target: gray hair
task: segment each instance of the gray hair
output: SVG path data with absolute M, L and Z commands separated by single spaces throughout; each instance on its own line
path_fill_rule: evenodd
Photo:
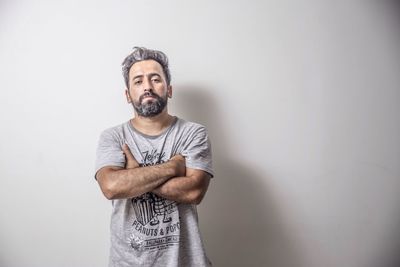
M 171 79 L 170 71 L 169 69 L 167 56 L 161 51 L 148 49 L 144 47 L 134 47 L 132 52 L 126 57 L 122 63 L 122 71 L 126 86 L 129 88 L 129 71 L 133 64 L 141 61 L 148 60 L 154 60 L 158 62 L 162 66 L 164 73 L 166 77 L 167 85 L 170 85 Z

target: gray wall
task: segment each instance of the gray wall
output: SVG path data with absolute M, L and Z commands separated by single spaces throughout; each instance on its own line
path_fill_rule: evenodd
M 206 198 L 199 208 L 202 231 L 208 254 L 216 266 L 331 267 L 398 267 L 400 213 L 400 65 L 399 6 L 385 1 L 110 1 L 54 1 L 2 0 L 0 4 L 0 182 L 0 266 L 14 267 L 89 266 L 107 266 L 110 203 L 103 197 L 93 177 L 94 153 L 100 131 L 129 119 L 133 111 L 125 102 L 120 63 L 134 45 L 160 49 L 169 54 L 173 76 L 174 96 L 170 103 L 171 113 L 206 124 L 212 137 L 216 174 Z

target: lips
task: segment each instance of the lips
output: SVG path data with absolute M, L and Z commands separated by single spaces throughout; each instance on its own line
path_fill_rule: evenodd
M 144 100 L 149 99 L 157 99 L 157 95 L 156 95 L 153 93 L 148 92 L 144 93 L 143 95 L 141 95 L 139 99 L 139 100 L 141 104 Z

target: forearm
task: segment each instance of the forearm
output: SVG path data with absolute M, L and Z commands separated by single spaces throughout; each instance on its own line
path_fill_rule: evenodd
M 203 198 L 207 190 L 209 182 L 209 177 L 173 177 L 151 191 L 161 197 L 181 203 L 192 204 L 199 204 Z
M 119 169 L 108 172 L 101 177 L 104 181 L 104 193 L 108 199 L 113 199 L 130 198 L 138 196 L 151 191 L 167 181 L 169 178 L 176 176 L 176 169 L 173 162 L 169 161 L 168 162 L 158 165 L 125 169 Z

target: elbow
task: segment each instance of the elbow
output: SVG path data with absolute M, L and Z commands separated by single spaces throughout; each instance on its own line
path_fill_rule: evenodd
M 206 180 L 205 183 L 202 184 L 198 187 L 192 191 L 191 198 L 191 204 L 199 205 L 202 201 L 206 194 L 208 188 L 209 182 L 209 180 Z
M 119 169 L 109 167 L 105 167 L 99 171 L 96 175 L 96 178 L 103 194 L 108 200 L 112 200 L 122 198 L 123 195 L 124 197 L 124 191 L 122 186 L 120 182 L 118 181 L 120 180 L 118 175 L 117 172 Z
M 109 182 L 105 184 L 101 186 L 101 187 L 103 194 L 108 200 L 112 200 L 116 199 L 117 194 L 116 193 L 115 187 L 112 185 L 113 184 Z
M 205 194 L 206 193 L 201 190 L 197 190 L 193 191 L 189 198 L 189 201 L 188 201 L 190 204 L 199 205 L 202 201 L 204 197 Z
M 103 189 L 103 194 L 108 200 L 112 200 L 116 199 L 115 194 L 112 190 L 106 189 L 104 191 Z
M 201 203 L 202 199 L 194 199 L 191 203 L 191 204 L 198 205 Z
M 191 192 L 190 197 L 189 196 L 191 205 L 192 204 L 199 205 L 202 201 L 206 194 L 209 184 L 209 177 L 205 177 L 204 179 L 203 175 L 201 178 L 200 176 L 199 182 Z
M 101 190 L 103 194 L 108 200 L 112 200 L 116 199 L 118 194 L 117 190 L 117 186 L 114 180 L 110 176 L 102 175 L 97 179 L 100 186 Z

